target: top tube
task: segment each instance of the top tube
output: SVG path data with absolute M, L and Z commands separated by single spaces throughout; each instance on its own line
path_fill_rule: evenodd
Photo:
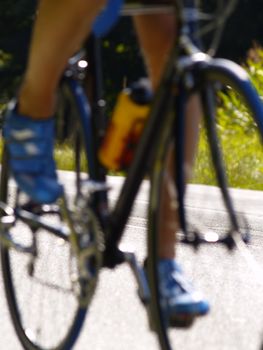
M 121 16 L 128 16 L 149 14 L 174 13 L 175 7 L 181 11 L 186 8 L 197 9 L 199 2 L 199 0 L 126 0 L 123 7 L 121 11 Z
M 143 0 L 139 1 L 133 0 L 126 0 L 124 5 L 121 11 L 121 15 L 124 16 L 142 15 L 153 14 L 168 13 L 172 13 L 174 10 L 174 5 L 175 1 L 173 0 Z
M 135 0 L 131 1 L 119 0 L 108 0 L 107 4 L 103 10 L 99 15 L 96 20 L 93 26 L 93 31 L 96 37 L 101 37 L 107 34 L 107 33 L 117 21 L 119 16 L 126 16 L 143 15 L 147 14 L 151 15 L 153 14 L 168 13 L 173 13 L 173 9 L 178 0 Z M 171 6 L 173 2 L 174 6 Z
M 171 5 L 175 3 L 178 0 L 126 0 L 125 3 L 125 4 L 132 5 L 130 4 L 137 5 L 160 5 L 167 4 Z

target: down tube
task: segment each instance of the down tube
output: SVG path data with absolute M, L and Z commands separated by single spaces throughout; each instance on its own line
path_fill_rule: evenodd
M 164 82 L 158 92 L 153 104 L 149 118 L 136 152 L 134 160 L 129 169 L 125 182 L 123 186 L 117 203 L 111 215 L 110 232 L 110 246 L 114 248 L 119 241 L 131 210 L 133 203 L 141 183 L 143 180 L 149 169 L 153 154 L 159 135 L 161 129 L 167 121 L 168 113 L 167 113 L 171 106 L 171 102 L 172 98 L 171 93 L 171 86 L 173 78 L 172 72 L 168 70 L 168 73 Z

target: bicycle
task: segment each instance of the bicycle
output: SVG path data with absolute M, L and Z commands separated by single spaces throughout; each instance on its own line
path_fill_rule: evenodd
M 128 5 L 122 10 L 125 15 L 141 12 L 176 11 L 180 35 L 176 46 L 172 51 L 160 86 L 154 98 L 148 120 L 136 150 L 135 158 L 128 170 L 121 192 L 113 209 L 108 209 L 108 186 L 106 180 L 106 171 L 97 158 L 97 151 L 105 128 L 104 105 L 101 88 L 101 75 L 100 66 L 96 66 L 93 88 L 93 109 L 92 114 L 82 83 L 86 64 L 81 54 L 72 57 L 61 84 L 62 91 L 66 95 L 77 121 L 76 134 L 73 139 L 76 164 L 75 175 L 75 185 L 73 196 L 66 194 L 53 205 L 38 205 L 30 201 L 11 184 L 8 166 L 8 152 L 3 150 L 0 194 L 1 222 L 1 256 L 4 284 L 12 321 L 24 349 L 71 349 L 77 339 L 89 305 L 95 292 L 100 269 L 104 267 L 112 268 L 127 261 L 134 272 L 138 285 L 140 298 L 149 313 L 150 327 L 158 336 L 160 348 L 164 350 L 174 349 L 165 313 L 159 302 L 158 278 L 157 269 L 161 187 L 166 178 L 164 167 L 171 145 L 175 144 L 175 161 L 176 179 L 168 179 L 173 199 L 177 204 L 181 228 L 180 241 L 197 249 L 201 244 L 221 244 L 231 250 L 238 244 L 248 239 L 248 226 L 236 213 L 229 190 L 216 125 L 216 91 L 229 90 L 230 87 L 242 97 L 256 124 L 259 134 L 263 137 L 263 106 L 245 71 L 237 65 L 227 60 L 214 58 L 199 50 L 196 43 L 197 22 L 201 19 L 194 0 L 182 0 L 163 5 L 140 6 Z M 204 114 L 209 146 L 218 183 L 228 215 L 228 231 L 221 234 L 208 231 L 203 232 L 190 223 L 185 202 L 185 176 L 183 168 L 184 150 L 184 115 L 186 100 L 195 92 L 200 93 Z M 148 218 L 147 263 L 145 268 L 139 264 L 134 254 L 120 250 L 119 244 L 137 193 L 144 178 L 149 175 L 151 183 Z M 87 175 L 81 172 L 80 164 L 82 147 L 90 170 Z M 68 310 L 59 310 L 58 300 L 64 296 L 68 299 Z M 43 265 L 57 266 L 61 263 L 61 270 L 46 272 Z M 24 301 L 22 291 L 29 282 L 28 300 Z M 231 10 L 235 1 L 230 1 L 227 9 Z M 99 51 L 93 50 L 97 63 Z M 49 300 L 46 305 L 44 295 L 51 299 L 52 308 Z M 219 37 L 217 32 L 213 43 L 217 44 Z M 219 11 L 224 7 L 224 3 L 219 1 Z M 45 320 L 45 325 L 40 324 L 42 316 Z M 22 273 L 23 285 L 18 281 Z M 90 57 L 89 66 L 94 63 Z M 46 318 L 50 317 L 48 327 Z M 68 267 L 63 261 L 68 260 Z

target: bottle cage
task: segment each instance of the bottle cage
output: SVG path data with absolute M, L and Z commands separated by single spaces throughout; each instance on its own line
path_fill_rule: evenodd
M 107 34 L 110 29 L 115 25 L 119 17 L 120 11 L 124 2 L 124 0 L 108 0 L 107 4 L 103 10 L 101 12 L 95 21 L 93 27 L 93 32 L 97 37 L 101 37 Z

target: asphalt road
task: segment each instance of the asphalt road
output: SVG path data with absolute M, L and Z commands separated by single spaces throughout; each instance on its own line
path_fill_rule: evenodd
M 178 257 L 187 273 L 211 303 L 211 313 L 204 318 L 197 320 L 190 330 L 174 330 L 172 336 L 175 349 L 194 350 L 254 350 L 259 349 L 263 334 L 263 255 L 262 251 L 263 239 L 263 198 L 262 193 L 251 191 L 233 191 L 239 213 L 246 212 L 252 237 L 251 245 L 244 251 L 239 251 L 229 254 L 224 247 L 203 247 L 196 253 L 187 247 L 179 247 Z M 124 265 L 113 271 L 102 271 L 98 288 L 83 329 L 74 349 L 79 350 L 155 350 L 159 349 L 155 335 L 149 329 L 146 313 L 137 296 L 137 288 L 132 274 L 128 266 Z M 187 202 L 190 219 L 220 233 L 227 225 L 225 214 L 219 202 L 216 189 L 203 186 L 199 187 L 191 186 Z M 145 256 L 146 210 L 148 191 L 148 183 L 144 182 L 125 233 L 124 244 L 137 252 L 138 259 L 142 260 Z M 0 350 L 18 350 L 22 349 L 11 324 L 2 288 L 0 288 Z M 119 179 L 111 178 L 112 189 L 111 194 L 112 202 L 116 198 L 119 186 Z M 66 173 L 62 176 L 65 181 L 70 181 L 70 175 Z M 65 313 L 69 305 L 64 305 Z M 69 182 L 66 187 L 71 189 Z

